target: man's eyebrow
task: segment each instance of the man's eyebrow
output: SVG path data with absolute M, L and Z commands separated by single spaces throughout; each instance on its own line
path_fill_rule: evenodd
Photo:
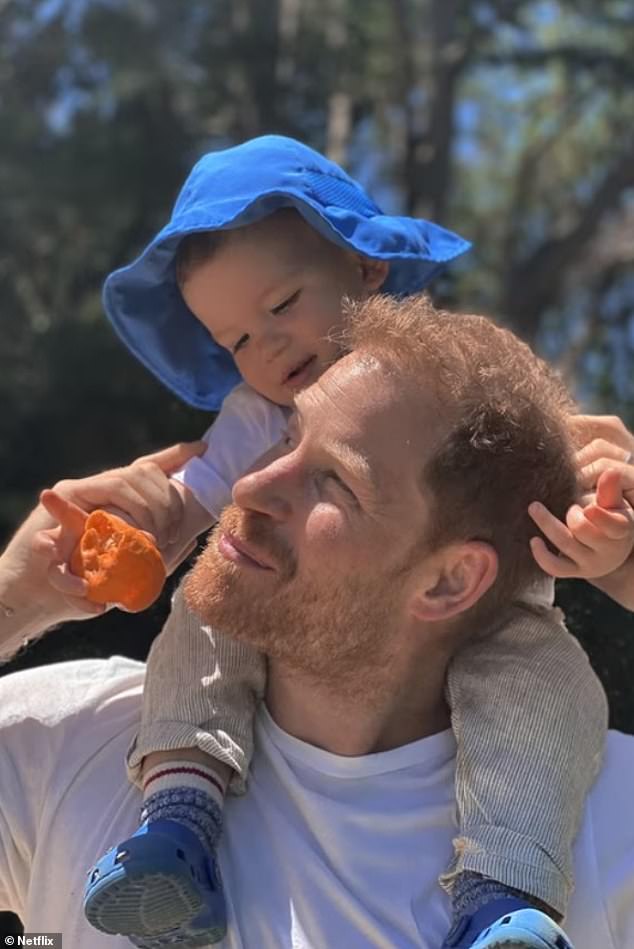
M 371 463 L 365 454 L 340 441 L 336 440 L 327 442 L 324 446 L 325 451 L 338 462 L 340 466 L 354 477 L 355 481 L 367 484 L 377 493 L 383 489 L 385 480 Z M 296 397 L 294 401 L 294 416 L 300 428 L 302 428 L 303 416 Z
M 370 485 L 375 492 L 379 492 L 381 485 L 380 480 L 375 469 L 370 463 L 367 456 L 353 449 L 348 445 L 338 441 L 326 444 L 327 453 L 336 459 L 344 470 L 351 473 L 356 481 Z

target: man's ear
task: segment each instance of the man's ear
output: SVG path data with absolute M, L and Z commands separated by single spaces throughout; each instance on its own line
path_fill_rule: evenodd
M 356 256 L 360 269 L 364 287 L 365 290 L 369 295 L 379 290 L 383 285 L 389 273 L 389 263 L 384 260 L 369 258 L 359 254 Z
M 496 551 L 490 544 L 479 541 L 470 541 L 450 545 L 431 558 L 412 597 L 410 611 L 412 617 L 424 622 L 435 622 L 447 620 L 469 609 L 479 601 L 494 583 L 498 572 L 498 559 Z

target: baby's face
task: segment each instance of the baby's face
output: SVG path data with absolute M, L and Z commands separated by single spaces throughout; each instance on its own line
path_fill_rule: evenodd
M 185 280 L 182 291 L 188 307 L 210 332 L 217 343 L 231 352 L 244 379 L 258 392 L 277 404 L 292 405 L 295 393 L 313 383 L 337 356 L 337 347 L 325 337 L 342 325 L 342 299 L 361 299 L 380 287 L 387 273 L 387 265 L 379 261 L 369 261 L 339 248 L 319 235 L 297 213 L 281 212 L 254 225 L 231 233 L 210 259 L 196 266 Z

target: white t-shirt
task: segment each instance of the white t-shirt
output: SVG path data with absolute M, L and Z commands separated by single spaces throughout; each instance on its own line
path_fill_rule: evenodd
M 228 801 L 220 857 L 229 907 L 230 929 L 222 949 L 368 949 L 437 949 L 449 926 L 449 904 L 436 879 L 449 862 L 456 828 L 454 794 L 454 739 L 448 731 L 386 753 L 348 759 L 319 750 L 284 733 L 262 708 L 256 724 L 256 749 L 248 793 Z M 25 671 L 0 679 L 0 908 L 17 912 L 30 932 L 63 931 L 65 949 L 130 949 L 127 939 L 99 934 L 84 920 L 81 901 L 86 871 L 93 860 L 135 830 L 140 806 L 140 792 L 126 783 L 123 756 L 139 724 L 144 665 L 116 657 L 109 660 L 83 660 Z M 566 926 L 576 949 L 634 949 L 634 738 L 611 732 L 604 769 L 589 799 L 576 848 L 577 886 Z
M 259 394 L 245 383 L 241 383 L 226 396 L 218 416 L 203 437 L 207 447 L 203 455 L 190 460 L 184 468 L 171 477 L 186 485 L 201 505 L 217 520 L 222 510 L 231 500 L 231 492 L 233 485 L 251 466 L 256 460 L 280 440 L 292 410 L 274 403 Z

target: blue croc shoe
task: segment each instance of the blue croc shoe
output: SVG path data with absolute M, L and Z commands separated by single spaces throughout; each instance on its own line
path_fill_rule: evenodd
M 226 935 L 226 912 L 223 892 L 213 854 L 205 848 L 195 833 L 175 820 L 158 820 L 141 826 L 133 836 L 105 854 L 89 872 L 84 897 L 84 911 L 89 923 L 105 933 L 126 935 L 137 946 L 146 949 L 162 946 L 201 947 L 218 942 Z
M 444 943 L 442 949 L 574 949 L 564 932 L 548 915 L 520 900 L 511 898 L 491 901 L 470 917 L 462 917 L 452 929 Z

